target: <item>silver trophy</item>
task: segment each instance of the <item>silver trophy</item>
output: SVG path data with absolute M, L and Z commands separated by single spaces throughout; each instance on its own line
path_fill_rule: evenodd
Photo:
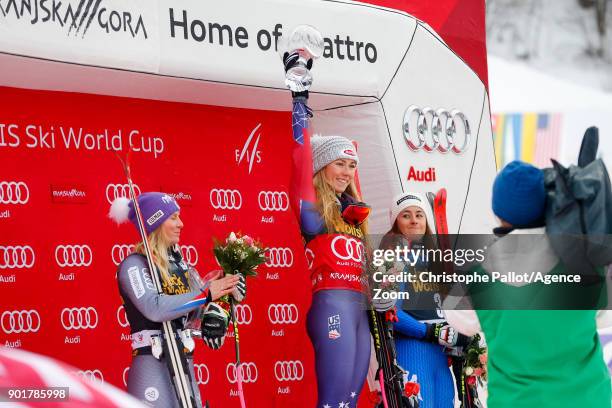
M 317 29 L 309 25 L 298 25 L 291 33 L 288 37 L 281 39 L 283 46 L 280 48 L 281 52 L 281 58 L 285 51 L 289 53 L 297 52 L 299 56 L 297 63 L 286 72 L 285 84 L 292 92 L 300 92 L 308 90 L 311 87 L 313 80 L 312 76 L 307 67 L 307 60 L 319 58 L 322 55 L 324 46 L 323 37 Z

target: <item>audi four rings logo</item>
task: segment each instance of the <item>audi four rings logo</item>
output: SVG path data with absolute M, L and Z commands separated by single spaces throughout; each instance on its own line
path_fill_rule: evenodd
M 267 249 L 267 252 L 265 265 L 269 267 L 291 267 L 293 264 L 293 251 L 289 248 L 276 248 L 272 247 Z
M 212 189 L 209 196 L 210 200 L 210 203 L 214 209 L 233 210 L 239 210 L 242 206 L 242 198 L 241 194 L 238 190 L 226 189 Z
M 253 314 L 252 310 L 249 305 L 245 304 L 239 304 L 235 306 L 235 312 L 237 323 L 240 325 L 248 325 L 252 322 L 253 318 Z
M 55 260 L 59 267 L 87 267 L 91 265 L 93 257 L 91 248 L 87 244 L 83 245 L 60 245 L 55 248 Z
M 284 211 L 288 210 L 289 206 L 289 198 L 287 193 L 283 191 L 261 191 L 258 196 L 258 203 L 261 210 L 268 211 Z
M 19 182 L 11 181 L 0 181 L 0 204 L 26 204 L 29 199 L 29 195 L 30 195 L 28 186 L 24 182 L 18 181 Z
M 112 260 L 115 265 L 119 265 L 124 259 L 134 251 L 136 245 L 130 244 L 117 244 L 112 247 L 111 254 Z
M 457 154 L 461 154 L 467 150 L 471 138 L 470 131 L 470 126 L 467 118 L 461 111 L 457 110 L 448 111 L 444 109 L 440 109 L 434 110 L 428 107 L 420 108 L 415 105 L 411 105 L 405 112 L 403 120 L 403 133 L 409 148 L 414 151 L 418 151 L 423 150 L 427 152 L 432 152 L 436 150 L 443 154 L 451 151 Z M 462 140 L 459 140 L 458 133 L 462 133 Z
M 297 323 L 299 316 L 298 307 L 294 304 L 271 304 L 268 309 L 268 315 L 269 319 L 272 324 L 293 324 Z
M 6 334 L 31 333 L 37 332 L 40 328 L 41 322 L 41 318 L 39 314 L 36 310 L 20 310 L 18 311 L 4 311 L 0 318 L 0 324 L 3 330 Z
M 93 370 L 79 370 L 75 372 L 76 375 L 82 378 L 91 382 L 100 383 L 104 383 L 104 378 L 102 373 L 99 369 L 95 369 Z
M 298 360 L 293 361 L 279 361 L 275 362 L 274 368 L 274 372 L 275 376 L 278 381 L 299 381 L 303 380 L 304 376 L 304 368 L 302 362 Z
M 254 363 L 250 362 L 242 362 L 240 365 L 240 371 L 243 383 L 253 383 L 257 381 L 258 377 L 258 371 L 257 367 Z M 229 382 L 233 384 L 237 382 L 237 369 L 234 363 L 229 363 L 226 367 L 226 376 Z
M 35 254 L 33 249 L 30 245 L 21 246 L 0 246 L 0 269 L 17 268 L 31 268 L 35 262 Z
M 129 323 L 127 319 L 127 315 L 125 309 L 123 305 L 120 305 L 117 310 L 116 314 L 118 323 L 122 327 L 128 327 Z
M 180 248 L 184 261 L 188 264 L 192 266 L 194 266 L 198 263 L 199 257 L 199 255 L 195 247 L 191 245 L 181 245 Z
M 119 197 L 125 197 L 129 199 L 130 197 L 129 184 L 108 184 L 106 188 L 106 196 L 108 203 L 112 204 L 115 199 Z M 139 195 L 141 191 L 138 185 L 134 184 L 134 189 L 136 194 Z
M 64 308 L 61 313 L 61 322 L 63 327 L 67 330 L 90 329 L 97 327 L 98 321 L 98 315 L 96 309 L 92 307 L 76 307 L 72 308 Z
M 205 364 L 194 364 L 194 369 L 196 381 L 198 385 L 204 385 L 208 383 L 210 378 L 210 376 L 208 368 Z
M 331 243 L 331 250 L 335 256 L 342 260 L 349 260 L 357 262 L 361 262 L 362 260 L 364 250 L 363 243 L 359 240 L 343 236 L 336 236 Z

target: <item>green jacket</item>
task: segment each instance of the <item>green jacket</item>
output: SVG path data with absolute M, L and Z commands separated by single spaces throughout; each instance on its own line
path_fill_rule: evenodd
M 472 335 L 479 331 L 483 331 L 488 347 L 488 396 L 487 407 L 492 408 L 544 407 L 557 408 L 569 407 L 610 408 L 612 400 L 611 382 L 608 370 L 605 364 L 597 330 L 596 318 L 597 310 L 538 310 L 550 305 L 564 296 L 573 296 L 603 299 L 605 294 L 601 286 L 591 286 L 578 290 L 575 284 L 503 283 L 499 279 L 495 282 L 472 284 L 468 289 L 473 310 L 445 310 L 449 323 L 465 334 Z M 495 271 L 502 273 L 540 271 L 551 276 L 564 274 L 564 268 L 554 253 L 543 229 L 516 231 L 497 241 L 487 249 L 486 260 L 472 272 L 485 275 Z M 453 299 L 450 295 L 445 302 L 445 308 L 452 307 Z M 519 241 L 512 234 L 524 234 Z

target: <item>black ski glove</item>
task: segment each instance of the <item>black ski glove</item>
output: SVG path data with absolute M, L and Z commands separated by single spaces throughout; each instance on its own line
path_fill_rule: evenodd
M 457 346 L 459 341 L 461 341 L 463 346 L 467 344 L 467 336 L 462 335 L 447 323 L 443 322 L 444 323 L 427 324 L 425 340 L 430 342 L 439 344 L 446 347 L 452 347 Z
M 212 302 L 207 305 L 207 306 L 203 315 L 201 328 L 203 340 L 207 346 L 214 350 L 218 349 L 223 345 L 229 322 L 229 317 L 227 312 L 216 303 Z

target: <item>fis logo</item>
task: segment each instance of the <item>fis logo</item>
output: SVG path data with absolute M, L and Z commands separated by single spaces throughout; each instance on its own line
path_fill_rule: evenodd
M 255 140 L 252 145 L 251 143 L 256 132 L 261 126 L 260 122 L 251 132 L 244 145 L 242 150 L 236 149 L 235 152 L 235 160 L 239 166 L 244 160 L 248 165 L 248 169 L 249 175 L 252 171 L 253 165 L 255 163 L 259 163 L 262 161 L 261 156 L 261 151 L 257 150 L 261 135 L 261 133 L 257 134 L 257 138 Z
M 333 340 L 337 339 L 341 337 L 340 328 L 340 316 L 339 314 L 337 315 L 333 315 L 329 317 L 328 318 L 328 334 L 329 338 Z

